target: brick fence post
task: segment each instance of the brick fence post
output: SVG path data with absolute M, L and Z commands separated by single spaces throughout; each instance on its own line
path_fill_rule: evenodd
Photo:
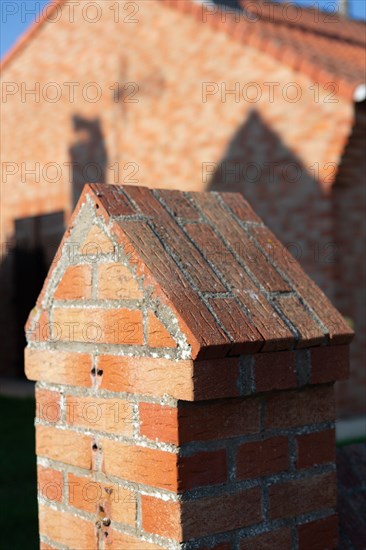
M 144 188 L 90 185 L 85 188 L 36 305 L 27 322 L 26 374 L 36 382 L 36 449 L 38 460 L 39 517 L 41 548 L 137 550 L 167 548 L 231 550 L 335 548 L 337 544 L 334 381 L 348 377 L 348 345 L 353 335 L 341 316 L 265 226 L 240 195 L 149 190 Z

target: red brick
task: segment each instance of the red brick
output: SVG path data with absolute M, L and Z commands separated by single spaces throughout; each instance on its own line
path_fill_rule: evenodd
M 55 470 L 51 468 L 46 468 L 42 466 L 38 465 L 37 470 L 38 492 L 43 498 L 52 502 L 61 502 L 63 498 L 64 487 L 63 486 L 63 476 L 62 472 Z
M 141 434 L 153 440 L 158 440 L 181 445 L 190 441 L 203 441 L 228 438 L 258 432 L 259 428 L 259 401 L 254 398 L 238 399 L 215 400 L 207 403 L 203 402 L 194 403 L 182 402 L 175 408 L 148 403 L 140 403 Z
M 109 391 L 134 393 L 156 397 L 166 395 L 179 399 L 193 400 L 193 381 L 192 377 L 193 369 L 193 363 L 189 360 L 176 361 L 164 359 L 156 359 L 152 358 L 103 355 L 98 359 L 98 369 L 102 371 L 101 388 Z
M 230 355 L 238 355 L 244 353 L 255 353 L 259 351 L 263 345 L 264 341 L 261 335 L 249 318 L 235 300 L 230 298 L 214 298 L 209 300 L 210 305 L 220 322 L 224 327 L 226 331 L 230 336 L 233 342 L 230 351 Z
M 93 225 L 90 230 L 85 240 L 82 244 L 80 248 L 80 252 L 84 255 L 92 256 L 96 260 L 100 254 L 109 253 L 114 253 L 114 245 L 104 232 L 97 226 Z
M 161 550 L 162 547 L 153 543 L 150 543 L 118 531 L 115 529 L 110 529 L 108 535 L 108 544 L 107 548 L 111 550 Z
M 88 550 L 97 550 L 98 546 L 94 523 L 79 517 L 75 517 L 73 514 L 59 511 L 40 504 L 39 509 L 39 524 L 40 534 L 46 536 L 53 541 L 71 548 L 88 548 Z
M 238 493 L 178 502 L 166 501 L 150 496 L 142 495 L 142 526 L 147 532 L 161 535 L 181 542 L 194 538 L 232 530 L 258 523 L 261 518 L 261 493 L 259 488 L 253 488 Z
M 81 477 L 73 474 L 68 474 L 69 494 L 69 498 L 68 502 L 70 506 L 95 514 L 99 505 L 103 506 L 104 515 L 108 517 L 113 521 L 129 525 L 133 527 L 135 525 L 136 509 L 136 498 L 134 493 L 123 487 L 114 483 L 99 483 L 92 477 Z
M 244 261 L 246 265 L 265 289 L 271 292 L 276 291 L 287 291 L 291 290 L 287 283 L 275 269 L 266 259 L 264 255 L 247 235 L 234 218 L 226 209 L 222 207 L 214 194 L 204 193 L 190 193 L 194 200 L 204 211 L 205 215 L 214 224 L 226 241 L 235 251 L 238 256 Z M 220 263 L 216 266 L 220 269 Z
M 61 407 L 60 400 L 61 396 L 59 392 L 55 391 L 45 390 L 47 389 L 36 388 L 36 417 L 47 422 L 56 423 L 60 420 L 61 412 Z
M 49 340 L 51 335 L 51 328 L 49 316 L 49 312 L 46 310 L 40 310 L 36 307 L 30 312 L 28 320 L 25 326 L 25 330 L 26 336 L 28 342 L 40 342 Z
M 90 265 L 81 265 L 77 266 L 71 266 L 67 268 L 58 285 L 53 296 L 57 300 L 68 300 L 87 299 L 91 299 L 92 293 L 92 274 Z
M 335 462 L 336 454 L 335 429 L 325 430 L 325 431 L 302 435 L 297 438 L 297 469 L 308 468 L 320 464 Z
M 289 295 L 279 295 L 274 299 L 282 311 L 299 333 L 299 340 L 297 344 L 297 348 L 307 347 L 311 345 L 318 345 L 322 343 L 325 337 L 322 329 L 319 324 L 315 321 L 305 308 L 297 296 Z
M 178 405 L 179 431 L 179 441 L 181 445 L 190 441 L 205 441 L 219 439 L 224 439 L 258 432 L 260 427 L 259 423 L 260 419 L 259 402 L 257 398 L 237 398 L 233 399 L 226 399 L 211 401 L 207 403 L 203 402 L 195 403 L 182 403 Z
M 92 449 L 92 438 L 88 436 L 68 430 L 63 430 L 53 427 L 38 425 L 36 427 L 36 453 L 37 455 L 86 469 L 90 469 L 92 461 L 91 451 Z
M 168 331 L 157 317 L 150 311 L 148 314 L 148 346 L 155 348 L 162 348 L 166 347 L 171 348 L 176 348 L 177 344 Z
M 64 352 L 59 350 L 54 351 L 25 348 L 25 369 L 27 377 L 31 380 L 60 384 L 87 387 L 92 385 L 91 378 L 92 359 L 90 355 L 82 353 Z
M 178 408 L 163 406 L 156 404 L 140 402 L 139 406 L 140 428 L 140 434 L 152 440 L 157 440 L 178 445 L 179 441 L 178 432 Z
M 349 375 L 349 345 L 341 345 L 337 346 L 324 346 L 311 349 L 311 383 L 316 384 L 326 383 L 327 382 L 347 379 Z
M 226 247 L 209 225 L 201 223 L 202 224 L 186 224 L 185 229 L 191 238 L 201 250 L 210 263 L 214 264 L 235 291 L 239 299 L 250 313 L 250 320 L 257 331 L 259 331 L 265 341 L 263 349 L 269 351 L 286 348 L 294 339 L 292 334 L 270 304 L 258 290 L 249 276 L 238 262 L 233 254 Z M 241 237 L 234 243 L 234 248 L 242 247 Z M 252 339 L 252 333 L 249 333 L 249 343 Z
M 138 310 L 131 310 L 123 308 L 119 309 L 85 308 L 64 308 L 56 307 L 53 312 L 55 338 L 69 342 L 120 344 L 142 345 L 143 341 L 142 320 L 142 313 Z
M 189 271 L 190 277 L 193 281 L 195 286 L 202 292 L 225 292 L 226 289 L 217 276 L 214 271 L 207 263 L 194 245 L 185 236 L 183 232 L 174 220 L 149 189 L 144 187 L 129 186 L 126 190 L 128 194 L 134 201 L 142 212 L 144 214 L 150 217 L 154 224 L 154 230 L 162 241 L 172 250 L 175 255 L 179 257 L 181 262 Z
M 170 189 L 169 194 L 164 194 L 164 202 L 169 209 L 173 211 L 174 215 L 187 221 L 197 221 L 199 218 L 199 213 L 192 205 L 184 195 L 182 191 Z M 161 196 L 162 193 L 156 192 Z
M 164 537 L 171 538 L 175 540 L 182 541 L 183 539 L 183 527 L 181 517 L 181 503 L 178 501 L 168 501 L 159 499 L 152 496 L 142 495 L 141 498 L 142 520 L 142 527 L 147 532 L 157 534 Z
M 202 301 L 193 290 L 177 265 L 165 249 L 158 238 L 146 223 L 139 221 L 126 221 L 118 223 L 126 241 L 133 249 L 144 264 L 139 269 L 144 270 L 144 274 L 153 273 L 155 283 L 154 294 L 169 300 L 174 306 L 181 327 L 192 347 L 192 358 L 204 358 L 208 350 L 212 347 L 216 353 L 220 350 L 221 357 L 226 351 L 225 345 L 228 345 L 228 339 L 216 322 L 214 318 Z
M 309 425 L 324 422 L 335 420 L 335 412 L 334 393 L 333 386 L 315 386 L 300 390 L 290 390 L 286 392 L 275 392 L 265 396 L 265 425 L 267 429 L 276 428 L 285 428 L 295 426 Z
M 240 545 L 240 550 L 291 550 L 292 548 L 292 543 L 291 530 L 288 528 L 282 528 L 284 529 L 274 530 L 264 534 L 253 537 L 249 537 L 241 540 Z
M 133 404 L 117 398 L 105 399 L 90 397 L 69 396 L 69 394 L 66 398 L 66 411 L 67 423 L 73 426 L 83 427 L 89 429 L 121 435 L 132 436 L 133 432 Z
M 332 550 L 337 548 L 338 538 L 338 519 L 336 515 L 329 516 L 330 517 L 304 524 L 298 526 L 298 532 L 299 550 L 307 550 L 311 547 L 311 550 Z
M 114 264 L 102 264 L 98 266 L 98 286 L 97 295 L 99 299 L 116 300 L 138 300 L 143 298 L 143 294 L 139 288 L 139 284 L 135 279 L 132 272 L 126 266 L 116 263 Z
M 293 517 L 319 510 L 324 509 L 334 508 L 336 504 L 336 476 L 334 472 L 308 477 L 303 479 L 280 483 L 273 484 L 269 490 L 269 513 L 271 519 L 276 519 L 288 517 Z
M 226 449 L 207 452 L 199 452 L 186 457 L 182 457 L 178 459 L 178 488 L 183 491 L 202 486 L 220 484 L 227 481 L 228 471 Z
M 265 440 L 245 443 L 238 447 L 236 460 L 237 466 L 237 477 L 239 480 L 255 478 L 274 474 L 288 469 L 289 461 L 289 456 L 288 441 L 287 437 L 274 437 Z
M 200 400 L 213 399 L 239 396 L 238 384 L 240 371 L 238 358 L 224 358 L 226 359 L 199 360 L 194 362 L 193 369 L 194 400 Z
M 231 210 L 238 219 L 245 222 L 248 221 L 261 222 L 261 220 L 254 211 L 248 202 L 244 198 L 243 196 L 237 193 L 225 193 L 222 197 L 223 201 Z
M 334 308 L 321 290 L 305 273 L 299 264 L 294 258 L 286 247 L 283 247 L 279 240 L 265 227 L 256 227 L 251 229 L 252 233 L 258 241 L 267 251 L 282 271 L 286 273 L 295 289 L 305 298 L 307 303 L 321 320 L 328 329 L 332 343 L 349 343 L 352 338 L 352 331 L 338 311 Z M 295 309 L 293 313 L 297 315 Z
M 160 358 L 159 360 L 147 357 L 136 357 L 101 355 L 98 361 L 98 369 L 102 371 L 101 388 L 112 391 L 135 393 L 145 395 L 158 396 L 169 395 L 178 399 L 190 401 L 195 400 L 205 400 L 239 395 L 238 383 L 239 377 L 239 362 L 238 358 L 198 361 L 183 360 L 177 361 Z
M 135 214 L 136 210 L 123 192 L 121 186 L 113 185 L 103 185 L 102 188 L 96 184 L 90 184 L 90 187 L 94 192 L 98 198 L 98 200 L 103 207 L 108 210 L 109 213 L 114 216 L 129 215 Z
M 294 353 L 290 351 L 281 352 L 257 354 L 255 357 L 254 370 L 255 387 L 257 392 L 268 391 L 278 389 L 285 389 L 293 387 L 296 387 L 297 383 L 295 365 L 295 358 Z
M 106 439 L 102 439 L 101 444 L 103 455 L 103 466 L 104 472 L 108 475 L 112 475 L 127 480 L 169 490 L 176 491 L 178 487 L 177 458 L 175 454 L 164 451 L 152 449 Z
M 48 544 L 41 541 L 40 542 L 40 550 L 57 550 L 55 546 L 52 546 Z

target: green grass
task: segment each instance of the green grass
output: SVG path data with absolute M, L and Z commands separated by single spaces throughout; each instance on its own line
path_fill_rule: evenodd
M 34 415 L 35 407 L 34 400 L 30 398 L 16 398 L 0 397 L 1 438 L 0 469 L 0 499 L 1 503 L 0 524 L 0 548 L 7 550 L 37 550 L 39 546 L 37 508 L 36 470 L 34 423 Z

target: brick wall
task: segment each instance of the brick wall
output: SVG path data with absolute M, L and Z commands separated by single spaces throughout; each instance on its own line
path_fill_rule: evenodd
M 65 6 L 57 23 L 46 23 L 4 70 L 4 81 L 18 85 L 18 92 L 8 94 L 3 109 L 3 127 L 7 129 L 7 138 L 4 142 L 3 161 L 15 163 L 15 173 L 2 182 L 5 214 L 2 218 L 2 242 L 13 241 L 15 219 L 63 210 L 67 221 L 72 209 L 74 190 L 78 193 L 85 179 L 79 170 L 73 170 L 68 163 L 96 161 L 100 181 L 148 186 L 165 185 L 170 188 L 188 190 L 216 189 L 241 191 L 332 300 L 338 292 L 340 277 L 334 263 L 334 225 L 332 203 L 323 191 L 331 185 L 349 133 L 353 115 L 352 103 L 339 97 L 329 102 L 329 90 L 320 85 L 317 99 L 311 79 L 256 48 L 255 42 L 243 44 L 223 25 L 220 30 L 196 15 L 158 1 L 137 2 L 138 12 L 132 16 L 120 1 L 117 15 L 112 1 L 104 1 L 100 20 L 92 24 L 77 8 L 72 23 Z M 14 360 L 11 314 L 12 304 L 12 264 L 4 270 L 5 299 L 3 313 L 9 335 L 3 357 L 4 371 Z M 63 97 L 55 103 L 45 100 L 49 82 L 57 83 Z M 259 86 L 261 97 L 257 102 L 243 96 L 243 90 L 250 81 Z M 294 81 L 301 95 L 300 101 L 288 101 L 283 90 Z M 102 92 L 100 101 L 87 101 L 89 82 L 96 82 Z M 354 413 L 363 411 L 362 396 L 353 395 L 352 408 Z M 41 172 L 40 178 L 22 173 L 22 168 L 31 170 L 38 161 Z M 204 83 L 214 83 L 214 91 L 203 101 L 202 92 Z M 120 91 L 120 102 L 115 102 L 116 82 L 132 84 Z M 354 356 L 359 357 L 363 342 L 360 330 Z M 37 82 L 40 88 L 38 96 L 25 95 Z M 279 83 L 270 101 L 268 82 Z M 74 101 L 70 101 L 70 82 L 76 82 Z M 352 247 L 347 245 L 342 252 L 346 263 Z M 239 99 L 228 91 L 234 89 L 238 82 L 240 91 Z M 349 306 L 340 301 L 339 306 L 346 315 Z M 361 327 L 360 312 L 351 315 Z M 93 181 L 94 173 L 89 171 L 87 179 Z
M 360 366 L 366 364 L 365 350 L 366 318 L 364 308 L 366 301 L 365 291 L 366 267 L 364 253 L 366 241 L 366 226 L 365 222 L 366 200 L 366 188 L 365 184 L 366 164 L 364 152 L 366 145 L 366 108 L 364 103 L 356 107 L 354 125 L 343 156 L 333 193 L 334 231 L 334 238 L 337 247 L 336 264 L 334 273 L 335 283 L 334 303 L 352 322 L 356 334 L 354 343 L 351 347 L 351 381 L 339 383 L 338 396 L 341 408 L 349 417 L 356 413 L 363 414 L 366 398 L 365 388 L 366 380 L 365 369 Z
M 26 374 L 36 382 L 36 440 L 41 548 L 206 549 L 226 550 L 258 548 L 307 549 L 315 541 L 319 548 L 334 548 L 337 543 L 334 380 L 347 378 L 350 329 L 296 263 L 279 265 L 285 251 L 278 242 L 275 257 L 265 257 L 259 242 L 270 242 L 272 235 L 240 195 L 151 191 L 135 187 L 116 188 L 87 185 L 27 325 Z M 230 243 L 247 239 L 247 247 L 234 253 Z M 213 249 L 213 235 L 221 242 L 222 250 Z

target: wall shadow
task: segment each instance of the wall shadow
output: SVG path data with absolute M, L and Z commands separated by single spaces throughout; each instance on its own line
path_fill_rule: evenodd
M 366 247 L 366 187 L 365 183 L 366 165 L 366 104 L 358 104 L 356 108 L 354 125 L 339 166 L 330 163 L 325 176 L 326 193 L 317 178 L 317 166 L 314 162 L 314 174 L 310 173 L 298 157 L 265 122 L 257 110 L 253 110 L 233 136 L 220 163 L 213 169 L 209 179 L 208 190 L 241 192 L 264 221 L 298 260 L 306 272 L 318 284 L 344 316 L 349 319 L 357 335 L 351 345 L 351 380 L 339 384 L 338 399 L 342 416 L 364 414 L 366 409 L 364 392 L 365 380 L 364 376 L 366 319 L 365 310 L 366 297 L 365 292 L 366 266 L 364 251 Z
M 10 377 L 24 377 L 24 348 L 26 344 L 24 326 L 30 312 L 35 305 L 53 259 L 65 230 L 64 219 L 64 211 L 32 217 L 22 218 L 15 220 L 15 232 L 13 242 L 8 244 L 7 249 L 3 251 L 3 255 L 0 267 L 0 295 L 2 307 L 0 311 L 0 325 L 7 328 L 6 333 L 6 338 L 3 338 L 0 362 L 0 375 Z
M 330 288 L 331 274 L 335 260 L 335 245 L 333 237 L 329 232 L 331 207 L 318 181 L 308 171 L 296 155 L 267 124 L 257 110 L 252 110 L 245 121 L 234 134 L 221 161 L 212 172 L 208 186 L 208 190 L 239 192 L 251 203 L 254 209 L 300 262 L 309 275 L 332 297 L 332 288 Z
M 73 128 L 76 135 L 76 140 L 69 150 L 69 154 L 72 170 L 72 208 L 74 208 L 81 194 L 83 187 L 86 183 L 105 183 L 108 158 L 107 150 L 100 120 L 97 118 L 91 120 L 76 114 L 72 120 Z

